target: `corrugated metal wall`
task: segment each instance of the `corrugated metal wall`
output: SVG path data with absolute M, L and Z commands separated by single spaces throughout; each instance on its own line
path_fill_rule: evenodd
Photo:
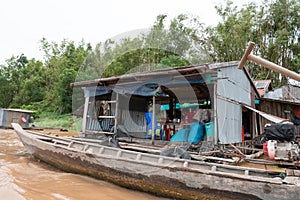
M 5 127 L 3 126 L 7 123 L 5 121 L 6 117 L 4 116 L 6 112 L 2 109 L 0 109 L 0 127 Z
M 221 99 L 217 99 L 217 107 L 219 108 L 217 111 L 218 129 L 219 135 L 219 139 L 222 144 L 233 143 L 242 141 L 242 108 L 240 105 L 233 103 Z
M 11 128 L 11 123 L 16 123 L 20 124 L 23 128 L 25 128 L 29 127 L 29 123 L 28 122 L 30 115 L 27 113 L 17 111 L 2 109 L 0 111 L 0 127 L 9 128 Z M 20 119 L 22 119 L 23 116 L 26 120 L 26 122 L 24 122 Z
M 219 79 L 217 85 L 217 94 L 221 96 L 251 106 L 251 89 L 249 81 L 245 74 L 242 70 L 238 70 L 237 67 L 228 67 L 226 68 L 222 68 L 218 70 L 218 78 L 224 78 L 226 79 Z
M 238 103 L 242 103 L 251 106 L 251 88 L 249 80 L 245 74 L 242 70 L 238 70 L 236 66 L 232 66 L 234 67 L 220 68 L 218 71 L 217 93 L 217 123 L 218 133 L 219 139 L 222 144 L 240 142 L 242 141 L 242 106 Z

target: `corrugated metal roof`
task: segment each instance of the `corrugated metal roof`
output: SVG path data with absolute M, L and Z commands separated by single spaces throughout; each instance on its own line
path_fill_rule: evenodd
M 266 92 L 263 99 L 266 100 L 272 100 L 279 101 L 284 103 L 299 104 L 300 102 L 300 88 L 296 86 L 289 85 L 285 85 L 272 91 Z
M 194 75 L 198 76 L 204 74 L 211 74 L 212 76 L 217 75 L 216 71 L 214 70 L 210 70 L 208 66 L 209 65 L 199 65 L 195 66 L 187 66 L 161 69 L 152 71 L 135 73 L 125 74 L 120 76 L 116 76 L 107 78 L 99 78 L 99 79 L 83 81 L 79 82 L 71 83 L 71 87 L 84 87 L 102 85 L 112 85 L 119 84 L 117 85 L 128 83 L 126 84 L 133 82 L 144 82 L 148 80 L 152 80 L 154 78 L 175 77 L 173 78 L 182 77 L 191 77 Z
M 259 100 L 262 100 L 272 102 L 284 103 L 285 104 L 295 105 L 299 106 L 300 104 L 300 102 L 295 102 L 287 100 L 276 99 L 268 98 L 262 98 Z
M 171 68 L 167 68 L 150 71 L 146 72 L 142 72 L 126 74 L 123 75 L 106 78 L 101 78 L 97 79 L 78 82 L 71 83 L 72 88 L 73 87 L 82 87 L 100 84 L 115 84 L 117 81 L 119 84 L 121 79 L 122 81 L 120 82 L 140 81 L 144 81 L 150 79 L 154 77 L 160 76 L 164 77 L 165 76 L 178 76 L 178 74 L 184 76 L 190 76 L 194 74 L 212 74 L 216 75 L 218 69 L 235 66 L 238 66 L 239 61 L 231 61 L 233 62 L 228 62 L 209 64 L 197 65 L 183 66 Z
M 2 110 L 11 111 L 16 112 L 29 113 L 34 113 L 35 111 L 21 109 L 17 109 L 7 108 L 2 108 Z
M 271 82 L 271 80 L 255 80 L 253 81 L 255 85 L 255 86 L 257 89 L 260 95 L 260 96 L 264 96 L 265 93 L 268 92 Z
M 270 92 L 265 93 L 264 98 L 266 98 L 278 100 L 282 100 L 283 97 L 282 88 L 278 88 L 272 91 L 268 91 Z

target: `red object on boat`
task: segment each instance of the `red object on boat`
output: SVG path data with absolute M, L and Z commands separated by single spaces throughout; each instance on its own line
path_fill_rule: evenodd
M 268 146 L 267 148 L 268 142 L 267 141 L 263 143 L 263 153 L 266 155 L 268 155 Z
M 23 117 L 21 118 L 22 122 L 25 122 L 23 123 L 27 122 L 26 118 Z
M 263 153 L 268 156 L 271 160 L 274 160 L 275 158 L 277 143 L 277 141 L 273 140 L 269 140 L 264 143 L 263 144 Z
M 242 141 L 246 140 L 245 139 L 244 129 L 244 125 L 242 125 Z

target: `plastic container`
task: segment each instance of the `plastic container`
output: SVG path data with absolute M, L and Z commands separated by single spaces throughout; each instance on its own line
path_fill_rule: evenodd
M 192 122 L 194 123 L 191 123 L 190 127 L 190 131 L 188 137 L 188 142 L 191 143 L 196 143 L 200 142 L 203 138 L 204 126 L 202 123 L 196 122 Z
M 210 123 L 205 123 L 205 137 L 207 141 L 213 141 L 214 135 L 214 122 L 208 122 Z
M 171 138 L 170 141 L 173 142 L 187 142 L 188 137 L 188 133 L 189 129 L 185 128 L 187 129 L 181 129 L 174 134 Z

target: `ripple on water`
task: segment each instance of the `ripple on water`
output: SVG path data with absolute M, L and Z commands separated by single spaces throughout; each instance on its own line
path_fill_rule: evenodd
M 119 187 L 109 183 L 84 176 L 69 173 L 65 173 L 41 162 L 39 162 L 28 154 L 14 131 L 0 130 L 0 195 L 0 200 L 24 200 L 28 199 L 49 200 L 83 200 L 81 199 L 96 200 L 102 199 L 111 200 L 115 199 L 122 200 L 128 200 L 126 199 L 137 200 L 141 199 L 148 200 L 159 200 L 160 198 L 147 194 L 134 191 Z
M 0 199 L 6 199 L 21 200 L 25 199 L 22 195 L 25 191 L 17 185 L 14 182 L 14 178 L 11 174 L 11 171 L 8 166 L 11 164 L 7 163 L 6 163 L 2 160 L 0 160 L 1 167 L 0 168 Z
M 58 199 L 63 200 L 70 200 L 70 199 L 60 194 L 55 193 L 51 194 Z

